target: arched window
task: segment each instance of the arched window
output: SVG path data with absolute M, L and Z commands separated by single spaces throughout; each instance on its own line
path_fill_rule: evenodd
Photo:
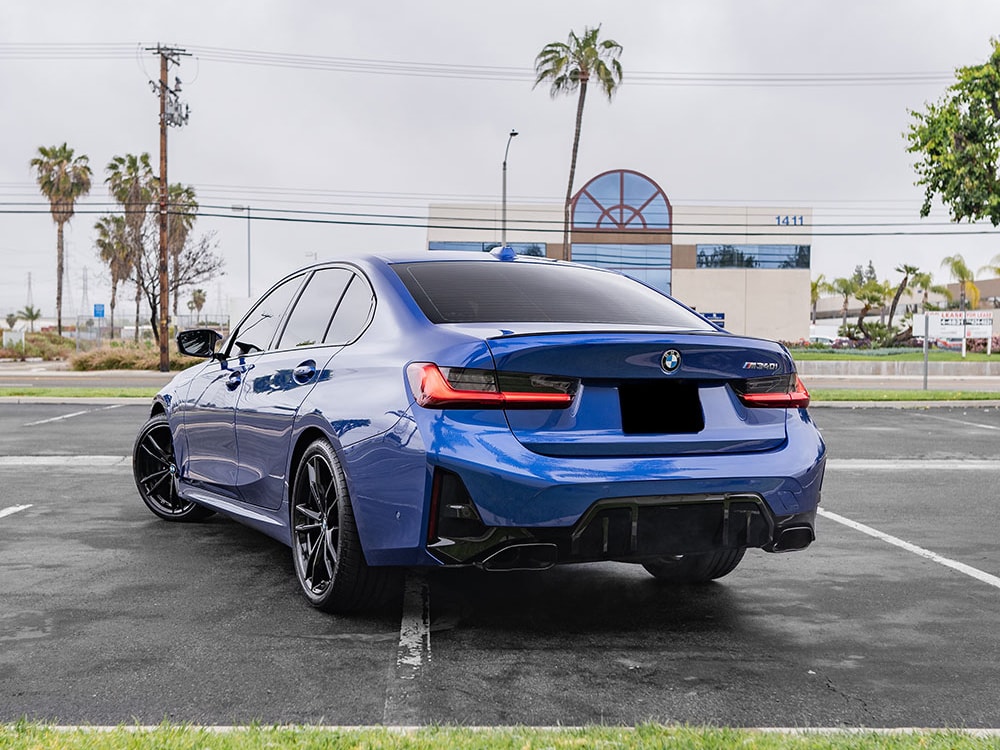
M 572 205 L 572 225 L 574 229 L 626 231 L 635 230 L 669 230 L 671 226 L 671 207 L 665 194 L 659 186 L 646 176 L 631 170 L 614 170 L 602 174 L 590 180 L 574 197 Z
M 572 220 L 573 236 L 570 256 L 573 260 L 622 272 L 666 293 L 670 293 L 672 244 L 671 229 L 672 219 L 669 201 L 660 187 L 648 177 L 632 170 L 613 170 L 594 177 L 575 196 L 572 203 Z

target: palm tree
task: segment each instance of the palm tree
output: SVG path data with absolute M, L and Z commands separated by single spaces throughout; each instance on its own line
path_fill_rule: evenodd
M 622 81 L 622 69 L 618 58 L 624 48 L 618 43 L 611 39 L 599 40 L 600 25 L 593 28 L 585 27 L 581 37 L 571 30 L 567 42 L 553 42 L 546 45 L 535 58 L 536 87 L 544 81 L 550 82 L 550 95 L 554 98 L 565 93 L 578 92 L 578 97 L 569 175 L 564 212 L 563 259 L 569 259 L 569 239 L 570 210 L 584 107 L 588 85 L 592 76 L 610 102 Z
M 95 223 L 94 228 L 98 234 L 95 243 L 98 249 L 101 260 L 108 264 L 111 277 L 110 320 L 110 338 L 114 339 L 116 303 L 118 286 L 130 275 L 132 262 L 131 253 L 128 245 L 125 218 L 121 216 L 105 216 Z
M 819 300 L 822 294 L 835 291 L 832 285 L 826 281 L 824 274 L 819 274 L 816 279 L 811 281 L 811 321 L 814 326 L 816 324 L 817 306 Z
M 960 295 L 960 309 L 964 311 L 968 306 L 974 309 L 978 308 L 980 297 L 979 289 L 974 282 L 974 275 L 961 254 L 944 257 L 941 266 L 948 268 L 951 278 L 958 282 Z
M 73 149 L 65 143 L 60 146 L 39 147 L 37 156 L 31 160 L 30 165 L 34 170 L 41 193 L 48 199 L 53 220 L 57 225 L 57 287 L 56 298 L 57 332 L 62 336 L 62 296 L 64 265 L 64 226 L 74 215 L 76 201 L 90 192 L 92 173 L 85 155 L 76 156 Z
M 898 272 L 903 273 L 903 277 L 896 289 L 889 311 L 887 331 L 891 331 L 893 319 L 900 299 L 904 291 L 908 290 L 912 288 L 912 277 L 919 272 L 919 268 L 915 266 L 909 265 L 904 263 L 894 269 Z
M 114 157 L 106 167 L 107 176 L 105 180 L 114 199 L 123 206 L 130 267 L 135 277 L 136 286 L 135 303 L 135 340 L 138 341 L 140 313 L 143 283 L 143 229 L 148 209 L 156 193 L 156 178 L 153 173 L 148 152 L 137 156 L 130 154 Z
M 921 292 L 922 298 L 922 312 L 926 312 L 929 300 L 929 293 L 940 294 L 951 300 L 951 293 L 945 285 L 934 284 L 931 273 L 929 272 L 918 272 L 913 275 L 912 283 L 912 287 Z
M 28 322 L 32 333 L 34 332 L 34 322 L 41 318 L 42 314 L 40 308 L 36 308 L 30 305 L 26 305 L 24 308 L 16 313 L 17 317 Z
M 847 311 L 850 298 L 858 291 L 860 285 L 851 277 L 837 277 L 831 284 L 832 291 L 842 297 L 842 327 L 846 327 L 847 323 Z
M 854 295 L 862 304 L 857 323 L 858 330 L 866 340 L 870 341 L 872 336 L 864 325 L 864 319 L 871 310 L 876 307 L 882 307 L 892 292 L 892 288 L 890 282 L 873 279 L 868 279 L 855 290 Z
M 180 274 L 180 256 L 184 249 L 189 234 L 197 217 L 198 205 L 193 186 L 187 186 L 177 183 L 169 186 L 168 195 L 168 219 L 167 242 L 168 254 L 172 260 L 173 300 L 172 311 L 176 318 L 177 312 L 179 289 L 176 282 Z
M 200 313 L 205 304 L 207 297 L 206 293 L 201 288 L 193 290 L 191 300 L 192 306 L 196 312 L 196 323 L 200 321 Z

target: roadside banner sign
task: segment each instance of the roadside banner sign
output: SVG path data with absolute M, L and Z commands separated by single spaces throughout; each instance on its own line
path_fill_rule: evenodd
M 963 338 L 963 311 L 933 311 L 927 313 L 927 335 L 935 338 L 958 339 Z M 964 330 L 966 339 L 991 339 L 993 330 L 993 310 L 971 310 L 964 313 Z M 915 314 L 913 318 L 913 330 L 916 335 L 922 335 L 924 328 L 923 314 Z
M 93 318 L 105 318 L 105 308 L 104 304 L 94 304 L 93 309 Z

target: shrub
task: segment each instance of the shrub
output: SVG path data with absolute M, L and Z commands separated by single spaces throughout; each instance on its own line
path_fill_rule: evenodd
M 26 332 L 23 352 L 20 347 L 0 348 L 0 358 L 11 359 L 40 358 L 44 360 L 66 360 L 75 352 L 76 346 L 75 340 L 60 336 L 54 332 Z
M 101 347 L 87 352 L 82 352 L 72 357 L 70 363 L 72 369 L 80 371 L 99 370 L 158 370 L 160 363 L 159 349 L 147 344 L 137 344 L 117 342 L 115 344 Z M 184 369 L 203 360 L 180 355 L 172 344 L 170 356 L 170 367 L 171 371 Z

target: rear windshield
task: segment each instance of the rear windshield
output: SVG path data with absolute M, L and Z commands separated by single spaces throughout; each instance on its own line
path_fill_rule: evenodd
M 526 262 L 458 261 L 431 261 L 397 264 L 393 267 L 425 315 L 434 323 L 473 323 L 546 322 L 645 325 L 693 330 L 715 330 L 711 325 L 665 296 L 631 279 L 612 273 L 578 266 Z

